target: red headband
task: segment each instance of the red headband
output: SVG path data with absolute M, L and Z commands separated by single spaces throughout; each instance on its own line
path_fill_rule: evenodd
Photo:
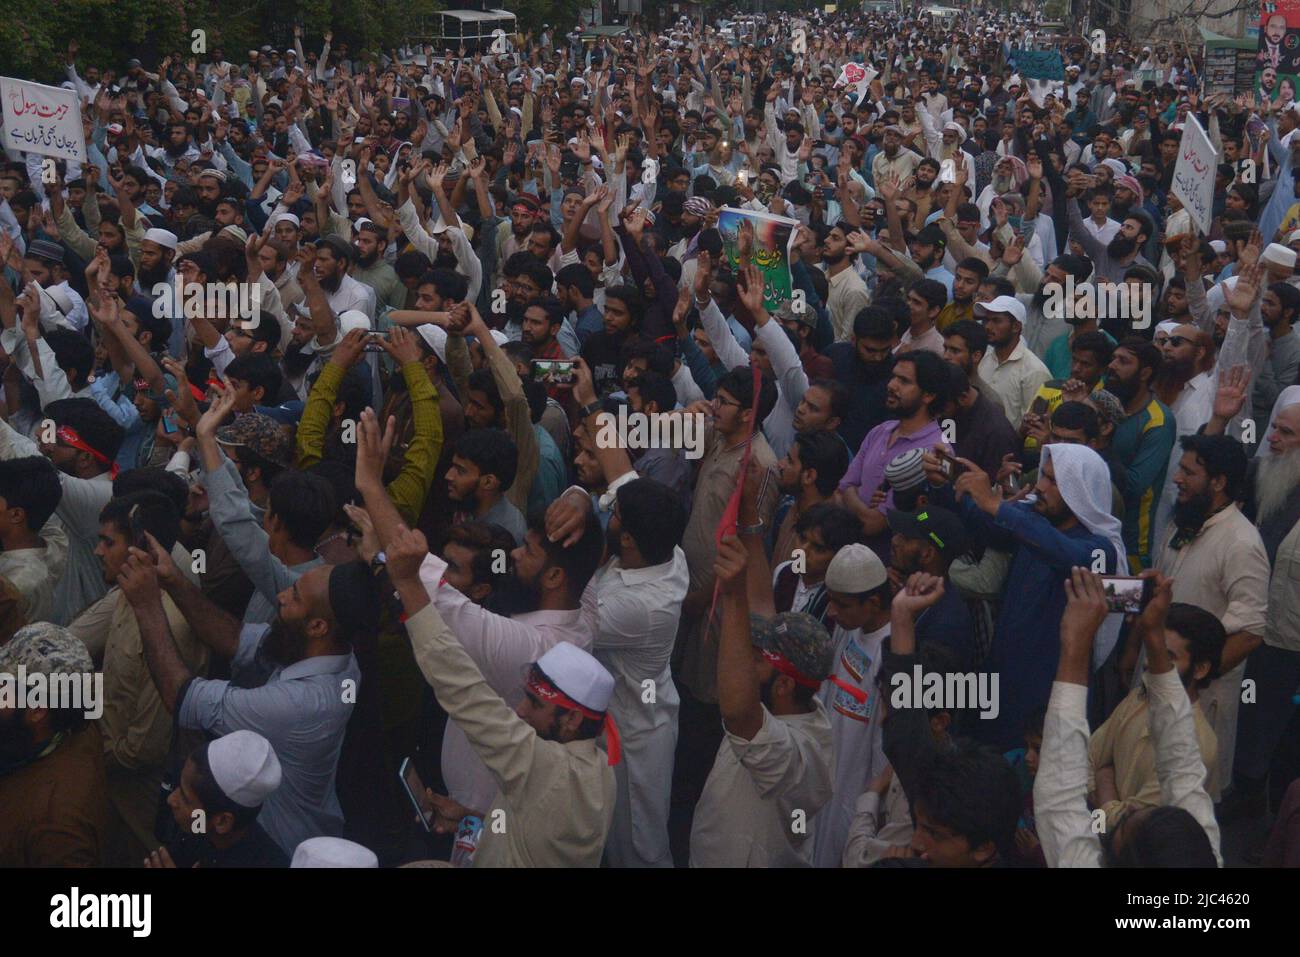
M 526 681 L 526 688 L 538 698 L 564 708 L 577 711 L 585 717 L 603 722 L 608 744 L 608 762 L 610 766 L 617 765 L 621 759 L 621 745 L 617 729 L 611 714 L 607 711 L 602 713 L 590 709 L 571 699 L 551 683 L 535 678 L 535 671 Z
M 801 686 L 815 689 L 820 687 L 822 682 L 811 678 L 805 675 L 794 666 L 790 661 L 778 652 L 763 647 L 760 651 L 765 660 L 769 661 L 778 672 L 789 677 Z M 860 704 L 866 702 L 868 698 L 868 693 L 832 675 L 826 679 L 851 696 Z
M 67 425 L 62 425 L 57 429 L 56 434 L 57 439 L 67 446 L 86 452 L 101 464 L 111 466 L 110 476 L 115 479 L 119 471 L 119 466 L 102 453 L 85 442 L 73 428 Z

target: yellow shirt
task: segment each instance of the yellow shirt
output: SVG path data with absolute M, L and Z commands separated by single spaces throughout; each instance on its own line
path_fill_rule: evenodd
M 1119 799 L 1102 804 L 1108 830 L 1113 829 L 1124 815 L 1141 808 L 1157 806 L 1162 803 L 1161 789 L 1155 766 L 1155 753 L 1151 742 L 1148 716 L 1149 698 L 1145 688 L 1141 686 L 1133 689 L 1109 717 L 1092 735 L 1089 742 L 1089 793 L 1096 789 L 1095 773 L 1098 768 L 1113 766 L 1115 773 L 1115 784 Z M 1206 791 L 1213 794 L 1217 772 L 1217 739 L 1198 702 L 1192 709 L 1198 746 L 1207 774 Z

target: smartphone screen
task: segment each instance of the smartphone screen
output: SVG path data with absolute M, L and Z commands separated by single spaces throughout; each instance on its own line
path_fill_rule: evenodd
M 574 364 L 572 360 L 559 360 L 555 359 L 547 360 L 533 359 L 532 364 L 532 372 L 534 380 L 549 386 L 572 385 L 574 377 Z
M 404 789 L 415 808 L 425 831 L 431 831 L 434 811 L 425 797 L 425 788 L 411 760 L 408 756 L 403 761 L 399 771 L 399 776 Z
M 1113 613 L 1130 614 L 1139 614 L 1151 598 L 1153 579 L 1144 579 L 1128 576 L 1101 576 L 1109 611 Z
M 956 183 L 956 177 L 955 162 L 950 159 L 942 160 L 939 178 L 939 182 L 944 183 Z
M 173 409 L 167 409 L 162 416 L 162 421 L 164 432 L 168 434 L 174 434 L 179 430 L 175 420 L 175 413 Z

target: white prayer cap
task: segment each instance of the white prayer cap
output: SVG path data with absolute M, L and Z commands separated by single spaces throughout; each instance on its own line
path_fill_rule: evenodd
M 573 701 L 594 712 L 606 712 L 615 687 L 614 677 L 592 655 L 569 642 L 558 642 L 535 663 L 557 689 Z
M 369 316 L 361 310 L 348 310 L 337 316 L 340 329 L 340 338 L 355 329 L 371 330 L 372 326 Z
M 1271 265 L 1290 270 L 1295 268 L 1297 258 L 1296 252 L 1287 246 L 1276 243 L 1270 243 L 1260 257 L 1260 263 L 1266 266 Z
M 859 543 L 852 543 L 841 548 L 832 559 L 827 568 L 824 581 L 827 590 L 841 593 L 858 594 L 874 590 L 884 584 L 888 579 L 887 572 L 880 558 L 868 547 Z
M 1284 243 L 1289 246 L 1297 242 L 1300 242 L 1300 228 L 1291 232 L 1287 237 Z
M 446 363 L 445 353 L 447 338 L 447 331 L 436 324 L 428 323 L 417 327 L 418 333 L 435 353 L 441 363 Z
M 1213 240 L 1209 242 L 1216 255 L 1224 255 L 1227 251 L 1226 242 L 1222 240 Z M 1292 235 L 1296 235 L 1294 232 Z
M 39 319 L 42 326 L 48 330 L 55 328 L 75 329 L 69 317 L 75 307 L 72 299 L 67 290 L 58 286 L 54 286 L 48 289 L 40 289 L 40 299 L 41 309 Z
M 1101 165 L 1104 165 L 1111 169 L 1115 176 L 1121 176 L 1126 175 L 1130 172 L 1123 162 L 1114 158 L 1108 158 L 1103 160 Z
M 944 125 L 943 132 L 947 132 L 951 131 L 957 134 L 959 142 L 964 142 L 967 134 L 964 128 L 959 124 L 954 121 L 950 121 Z
M 1182 324 L 1175 321 L 1167 320 L 1157 324 L 1154 330 L 1155 334 L 1165 333 L 1166 335 L 1171 334 Z
M 284 212 L 273 216 L 270 221 L 270 225 L 272 226 L 281 221 L 288 221 L 296 228 L 300 228 L 301 224 L 299 217 L 291 212 Z
M 178 245 L 178 237 L 172 232 L 164 229 L 156 228 L 151 228 L 146 231 L 143 239 L 154 243 L 165 248 L 175 251 Z
M 314 337 L 302 346 L 301 352 L 309 355 L 321 350 L 331 349 L 339 344 L 347 333 L 358 328 L 369 331 L 372 327 L 370 320 L 367 314 L 359 310 L 348 310 L 336 316 L 336 335 L 333 341 L 327 346 L 319 347 Z M 306 310 L 298 306 L 294 306 L 301 313 L 306 316 Z
M 210 177 L 224 183 L 227 178 L 223 171 L 213 168 L 205 168 L 199 172 L 199 178 Z
M 252 808 L 261 806 L 265 799 L 279 788 L 281 781 L 281 765 L 271 745 L 261 734 L 248 730 L 238 730 L 214 740 L 208 747 L 208 762 L 214 779 L 228 799 L 243 807 Z
M 991 301 L 986 303 L 976 303 L 974 307 L 974 315 L 985 316 L 991 313 L 1010 313 L 1019 323 L 1024 324 L 1026 317 L 1026 311 L 1024 306 L 1016 297 L 1003 295 L 995 298 Z
M 330 837 L 315 837 L 302 842 L 295 850 L 290 864 L 290 868 L 378 868 L 378 860 L 374 852 L 357 843 L 340 838 Z

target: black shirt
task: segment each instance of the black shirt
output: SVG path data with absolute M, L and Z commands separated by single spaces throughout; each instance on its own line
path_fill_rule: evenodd
M 180 867 L 183 860 L 186 866 L 197 866 L 201 868 L 287 868 L 290 862 L 288 856 L 266 833 L 256 822 L 246 832 L 242 840 L 227 848 L 219 849 L 205 838 L 192 840 L 184 838 L 179 846 L 169 843 L 168 850 Z

